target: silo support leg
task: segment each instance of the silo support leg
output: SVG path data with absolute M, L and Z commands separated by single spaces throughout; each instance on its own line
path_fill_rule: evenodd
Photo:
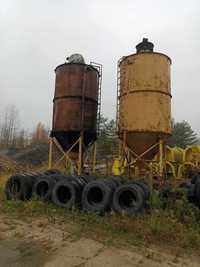
M 120 156 L 121 154 L 120 160 L 121 168 L 124 167 L 124 163 L 126 159 L 126 167 L 133 167 L 137 165 L 137 162 L 143 159 L 144 165 L 146 165 L 148 169 L 149 167 L 149 163 L 152 162 L 152 166 L 150 167 L 151 171 L 151 175 L 153 172 L 153 165 L 154 161 L 149 160 L 145 160 L 144 157 L 146 154 L 152 150 L 157 147 L 159 151 L 159 156 L 157 161 L 156 159 L 157 167 L 158 165 L 157 174 L 161 177 L 163 177 L 165 168 L 165 151 L 164 147 L 165 145 L 163 140 L 160 140 L 160 141 L 154 144 L 141 154 L 139 155 L 135 152 L 129 148 L 124 145 L 123 140 L 121 143 L 121 147 Z M 126 157 L 127 155 L 128 157 L 128 158 Z M 128 151 L 129 153 L 126 152 Z
M 82 173 L 84 164 L 86 162 L 87 158 L 88 157 L 84 157 L 84 152 L 88 151 L 90 159 L 89 166 L 90 164 L 90 172 L 95 172 L 96 166 L 96 150 L 97 150 L 96 146 L 96 142 L 95 142 L 91 145 L 90 149 L 84 145 L 84 138 L 82 134 L 67 151 L 64 151 L 60 144 L 59 143 L 56 138 L 52 137 L 49 141 L 49 150 L 48 167 L 49 169 L 53 167 L 55 168 L 59 166 L 63 163 L 66 170 L 66 171 L 78 174 L 79 176 Z M 78 147 L 78 157 L 76 161 L 72 158 L 70 153 L 72 152 L 75 146 Z M 60 154 L 62 154 L 58 157 L 60 158 L 54 159 L 53 154 L 53 147 L 55 146 Z
M 79 151 L 78 166 L 78 175 L 80 175 L 82 170 L 82 151 L 83 143 L 83 139 L 82 135 L 79 139 Z
M 72 161 L 69 154 L 70 154 L 71 150 L 76 146 L 79 141 L 79 139 L 71 146 L 69 150 L 65 152 L 62 148 L 57 139 L 53 137 L 54 138 L 50 138 L 49 143 L 49 151 L 48 168 L 51 169 L 53 165 L 55 167 L 56 167 L 62 162 L 63 162 L 66 170 L 68 170 L 69 167 L 72 163 Z M 59 150 L 62 155 L 62 156 L 53 163 L 53 147 L 54 145 Z
M 96 142 L 94 142 L 93 147 L 92 163 L 92 172 L 95 173 L 96 165 Z
M 160 140 L 159 143 L 159 174 L 161 178 L 163 176 L 164 166 L 164 152 L 163 145 L 164 147 L 163 140 Z
M 51 169 L 52 167 L 52 158 L 53 146 L 53 142 L 52 138 L 50 138 L 49 143 L 49 152 L 48 165 L 48 169 Z

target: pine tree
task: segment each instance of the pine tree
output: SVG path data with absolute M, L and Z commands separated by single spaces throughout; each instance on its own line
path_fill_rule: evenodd
M 181 122 L 175 122 L 173 119 L 172 124 L 172 135 L 169 139 L 169 145 L 174 146 L 178 146 L 182 148 L 184 148 L 190 145 L 194 144 L 198 142 L 197 135 L 192 129 L 189 123 L 186 121 L 185 120 Z

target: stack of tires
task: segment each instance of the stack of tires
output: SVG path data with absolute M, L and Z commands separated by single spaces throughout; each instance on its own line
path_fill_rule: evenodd
M 47 200 L 51 198 L 51 192 L 54 186 L 54 184 L 58 179 L 62 179 L 64 175 L 61 175 L 59 171 L 55 170 L 54 170 L 49 171 L 32 173 L 27 173 L 17 174 L 12 176 L 8 179 L 6 184 L 5 187 L 5 194 L 7 199 L 10 200 L 28 200 L 35 194 L 41 198 L 45 200 Z
M 118 213 L 124 213 L 130 215 L 134 215 L 143 211 L 150 196 L 150 191 L 148 185 L 143 181 L 135 181 L 127 183 L 124 183 L 123 179 L 119 177 L 110 177 L 105 179 L 101 179 L 88 183 L 85 187 L 82 194 L 82 206 L 84 210 L 89 211 L 94 211 L 100 213 L 104 213 L 104 212 L 112 210 Z
M 52 192 L 52 199 L 53 203 L 60 207 L 71 209 L 75 207 L 80 207 L 82 206 L 81 199 L 82 193 L 84 189 L 87 184 L 95 179 L 95 177 L 83 176 L 77 176 L 73 177 L 67 177 L 67 180 L 66 178 L 61 180 L 57 183 L 55 185 Z
M 123 178 L 114 176 L 115 177 L 110 177 L 98 179 L 96 177 L 86 176 L 67 176 L 62 174 L 58 171 L 47 171 L 42 173 L 27 173 L 11 176 L 8 180 L 5 187 L 5 192 L 7 199 L 22 200 L 28 200 L 34 195 L 45 201 L 51 201 L 57 206 L 69 209 L 76 207 L 80 208 L 88 212 L 96 212 L 103 215 L 104 213 L 112 210 L 118 213 L 123 213 L 133 215 L 140 213 L 145 209 L 148 200 L 150 196 L 150 191 L 148 185 L 142 180 L 125 182 Z
M 28 200 L 32 197 L 32 193 L 33 187 L 38 178 L 42 176 L 44 174 L 40 173 L 25 173 L 21 174 L 17 174 L 10 177 L 7 182 L 5 186 L 5 194 L 7 199 L 10 200 Z

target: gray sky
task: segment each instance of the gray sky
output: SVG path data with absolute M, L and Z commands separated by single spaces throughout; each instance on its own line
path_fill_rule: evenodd
M 18 108 L 20 114 L 21 126 L 31 129 L 37 122 L 42 121 L 47 125 L 51 125 L 52 103 L 54 88 L 54 70 L 57 65 L 63 63 L 66 57 L 75 52 L 82 53 L 87 62 L 92 61 L 103 63 L 102 106 L 103 114 L 111 118 L 115 118 L 116 92 L 116 66 L 118 58 L 135 52 L 135 45 L 146 37 L 155 44 L 155 50 L 165 53 L 172 58 L 172 107 L 173 117 L 177 120 L 187 120 L 196 131 L 200 131 L 200 89 L 199 85 L 200 67 L 200 0 L 194 0 L 89 0 L 0 0 L 0 112 L 6 105 L 13 104 Z

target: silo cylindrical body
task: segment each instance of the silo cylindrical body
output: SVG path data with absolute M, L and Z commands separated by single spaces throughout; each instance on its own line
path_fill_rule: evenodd
M 99 73 L 97 69 L 90 65 L 82 63 L 76 63 L 72 62 L 59 65 L 55 70 L 56 75 L 55 90 L 53 109 L 53 122 L 51 136 L 56 137 L 59 143 L 65 151 L 69 149 L 80 136 L 82 132 L 84 145 L 86 148 L 91 143 L 96 140 L 97 132 L 97 117 L 98 101 L 99 79 Z M 78 151 L 78 145 L 73 148 L 74 152 Z
M 171 61 L 169 57 L 161 53 L 153 52 L 153 46 L 151 50 L 140 50 L 136 53 L 122 58 L 119 63 L 120 82 L 119 87 L 118 103 L 119 107 L 118 120 L 118 130 L 120 139 L 124 138 L 127 146 L 139 155 L 143 153 L 161 139 L 165 140 L 171 133 L 171 92 L 170 69 Z M 143 158 L 152 159 L 157 152 L 157 148 L 150 150 Z

